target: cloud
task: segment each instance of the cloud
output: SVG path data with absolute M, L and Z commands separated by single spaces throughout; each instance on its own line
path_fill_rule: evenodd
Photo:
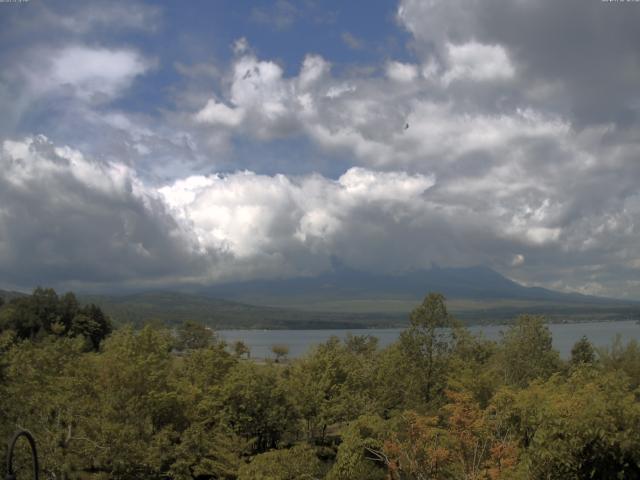
M 409 37 L 391 53 L 357 51 L 363 42 L 340 27 L 333 39 L 355 49 L 345 57 L 325 48 L 322 56 L 300 46 L 294 56 L 270 57 L 267 44 L 253 50 L 244 36 L 234 43 L 229 63 L 187 49 L 178 62 L 171 52 L 159 52 L 157 60 L 150 57 L 149 38 L 163 40 L 175 25 L 160 9 L 137 4 L 79 5 L 53 10 L 49 4 L 33 2 L 33 16 L 8 8 L 1 30 L 16 48 L 1 50 L 0 93 L 2 145 L 0 180 L 0 268 L 25 286 L 50 281 L 167 285 L 313 273 L 329 268 L 331 256 L 340 256 L 346 264 L 367 270 L 396 271 L 429 265 L 433 261 L 446 265 L 488 264 L 527 284 L 637 297 L 638 239 L 640 156 L 638 77 L 639 9 L 576 0 L 528 2 L 497 0 L 400 0 L 396 23 Z M 287 29 L 314 5 L 279 2 L 270 10 L 256 8 L 252 24 L 268 21 L 286 41 Z M 365 66 L 347 58 L 368 58 Z M 202 32 L 189 32 L 198 41 Z
M 243 117 L 243 111 L 237 108 L 235 109 L 228 106 L 223 103 L 216 102 L 214 99 L 210 99 L 204 107 L 195 116 L 196 121 L 202 123 L 206 123 L 214 125 L 219 124 L 229 127 L 233 127 L 239 125 Z
M 637 79 L 640 75 L 636 46 L 640 40 L 640 31 L 634 27 L 640 19 L 640 8 L 619 8 L 606 2 L 583 2 L 579 0 L 568 0 L 559 4 L 551 0 L 531 2 L 496 0 L 479 1 L 453 0 L 401 0 L 396 14 L 400 24 L 412 35 L 416 52 L 426 62 L 429 58 L 446 59 L 450 45 L 477 44 L 499 46 L 504 49 L 520 79 L 519 86 L 522 101 L 533 102 L 544 108 L 566 115 L 575 123 L 582 125 L 594 125 L 612 120 L 618 125 L 637 118 Z
M 416 65 L 410 64 L 394 61 L 387 63 L 386 70 L 386 75 L 392 80 L 399 82 L 411 82 L 415 80 L 418 76 L 418 68 Z
M 307 55 L 304 60 L 299 75 L 299 84 L 302 91 L 307 89 L 320 80 L 330 71 L 330 64 L 322 57 L 318 55 Z
M 136 77 L 144 73 L 151 67 L 151 63 L 135 51 L 122 49 L 93 48 L 81 45 L 74 45 L 55 51 L 44 52 L 40 54 L 43 67 L 25 72 L 34 91 L 41 95 L 54 92 L 61 93 L 68 92 L 79 99 L 92 102 L 99 102 L 115 98 L 128 88 Z
M 443 77 L 444 83 L 449 83 L 456 80 L 467 79 L 478 81 L 510 79 L 514 76 L 515 70 L 509 59 L 507 53 L 503 47 L 499 45 L 485 45 L 475 42 L 471 42 L 458 45 L 447 44 L 447 51 L 449 66 Z
M 507 47 L 497 43 L 485 43 L 460 37 L 455 43 L 444 38 L 439 59 L 430 54 L 421 78 L 416 64 L 387 63 L 387 76 L 334 77 L 323 58 L 307 57 L 298 76 L 285 77 L 282 66 L 256 57 L 243 57 L 235 62 L 229 100 L 253 115 L 242 118 L 240 128 L 258 138 L 305 136 L 317 149 L 371 171 L 402 171 L 435 176 L 439 181 L 414 203 L 423 209 L 414 217 L 401 215 L 399 223 L 381 217 L 379 227 L 394 231 L 394 240 L 410 246 L 423 266 L 434 260 L 445 264 L 488 263 L 530 284 L 539 284 L 544 278 L 565 277 L 565 288 L 581 286 L 577 265 L 599 264 L 620 265 L 620 254 L 615 252 L 633 238 L 630 213 L 637 188 L 630 180 L 640 174 L 633 156 L 640 152 L 640 140 L 631 133 L 624 134 L 612 123 L 585 128 L 575 124 L 570 117 L 532 101 L 522 89 L 519 68 Z M 358 223 L 372 213 L 366 205 L 355 207 L 360 214 L 345 222 L 329 210 L 311 208 L 302 217 L 296 239 L 312 239 L 317 252 L 343 252 L 350 262 L 369 269 L 384 247 L 393 251 L 386 256 L 384 269 L 410 268 L 408 256 L 392 250 L 392 236 L 373 236 L 369 248 L 360 250 L 354 246 L 367 242 L 350 227 L 359 224 L 364 232 L 377 232 L 375 225 Z M 423 234 L 435 239 L 428 249 L 421 247 L 416 240 Z M 634 247 L 625 246 L 625 254 L 637 259 Z M 317 240 L 324 236 L 332 242 Z
M 193 227 L 195 234 L 202 245 L 218 250 L 226 250 L 239 259 L 269 255 L 280 254 L 286 262 L 287 251 L 323 247 L 327 256 L 335 236 L 351 222 L 353 214 L 365 207 L 377 210 L 381 216 L 396 216 L 412 212 L 426 190 L 432 187 L 435 181 L 433 177 L 421 175 L 409 175 L 403 172 L 378 172 L 352 167 L 335 181 L 316 175 L 296 179 L 280 175 L 271 176 L 259 175 L 248 171 L 221 176 L 195 176 L 180 180 L 159 190 L 176 216 Z
M 192 275 L 201 270 L 197 262 L 200 255 L 190 238 L 167 212 L 162 200 L 139 180 L 133 171 L 124 165 L 91 161 L 78 151 L 67 147 L 56 147 L 44 135 L 15 141 L 4 141 L 0 150 L 0 204 L 11 208 L 0 210 L 0 269 L 5 273 L 5 281 L 24 286 L 84 282 L 88 285 L 102 283 L 112 285 L 118 282 L 171 282 L 183 275 Z

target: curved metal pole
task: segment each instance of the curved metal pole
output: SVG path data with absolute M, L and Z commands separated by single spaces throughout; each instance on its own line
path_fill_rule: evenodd
M 29 443 L 31 448 L 32 454 L 34 473 L 34 479 L 39 480 L 39 468 L 36 444 L 35 440 L 32 434 L 24 429 L 15 434 L 9 444 L 9 447 L 7 453 L 7 473 L 5 479 L 8 480 L 16 480 L 15 472 L 13 470 L 13 455 L 15 446 L 18 440 L 21 436 L 25 437 Z

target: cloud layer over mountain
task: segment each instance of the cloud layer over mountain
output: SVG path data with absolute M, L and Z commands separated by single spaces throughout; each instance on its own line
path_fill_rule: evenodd
M 101 288 L 159 286 L 317 273 L 330 268 L 333 257 L 362 270 L 393 272 L 439 264 L 457 266 L 484 263 L 524 283 L 595 294 L 637 298 L 640 293 L 639 219 L 640 215 L 639 40 L 640 4 L 599 2 L 419 1 L 403 0 L 392 8 L 389 31 L 406 42 L 400 47 L 381 38 L 379 47 L 348 31 L 349 23 L 338 14 L 322 17 L 340 47 L 319 49 L 312 40 L 299 58 L 279 55 L 251 39 L 264 33 L 280 38 L 303 19 L 299 11 L 271 29 L 256 12 L 247 14 L 248 30 L 239 29 L 214 59 L 196 26 L 175 50 L 153 48 L 172 31 L 188 29 L 159 7 L 132 3 L 130 13 L 98 3 L 65 10 L 38 3 L 10 10 L 1 23 L 3 35 L 18 46 L 0 50 L 0 104 L 5 113 L 0 121 L 0 270 L 5 286 L 25 287 L 40 283 Z M 345 37 L 358 42 L 345 60 Z M 120 28 L 105 31 L 114 21 Z

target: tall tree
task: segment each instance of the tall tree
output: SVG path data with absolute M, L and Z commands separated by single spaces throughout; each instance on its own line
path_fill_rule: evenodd
M 400 344 L 412 376 L 417 380 L 416 385 L 418 395 L 421 401 L 429 403 L 441 392 L 445 385 L 446 366 L 452 343 L 452 334 L 445 328 L 454 326 L 454 322 L 447 310 L 444 296 L 437 293 L 430 293 L 425 298 L 422 303 L 411 312 L 410 319 L 410 327 L 400 335 Z
M 538 316 L 522 315 L 516 321 L 515 325 L 508 329 L 502 340 L 502 369 L 504 378 L 507 383 L 524 387 L 532 380 L 538 378 L 546 379 L 553 373 L 559 370 L 561 364 L 558 352 L 553 349 L 552 342 L 552 336 L 542 317 Z

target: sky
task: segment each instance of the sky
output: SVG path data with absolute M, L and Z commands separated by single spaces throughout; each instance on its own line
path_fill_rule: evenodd
M 40 285 L 79 290 L 149 289 L 318 274 L 338 263 L 359 270 L 393 274 L 427 267 L 486 265 L 521 283 L 568 291 L 640 300 L 640 2 L 589 0 L 447 0 L 353 1 L 279 0 L 272 2 L 199 1 L 22 1 L 0 3 L 0 288 L 28 289 Z

